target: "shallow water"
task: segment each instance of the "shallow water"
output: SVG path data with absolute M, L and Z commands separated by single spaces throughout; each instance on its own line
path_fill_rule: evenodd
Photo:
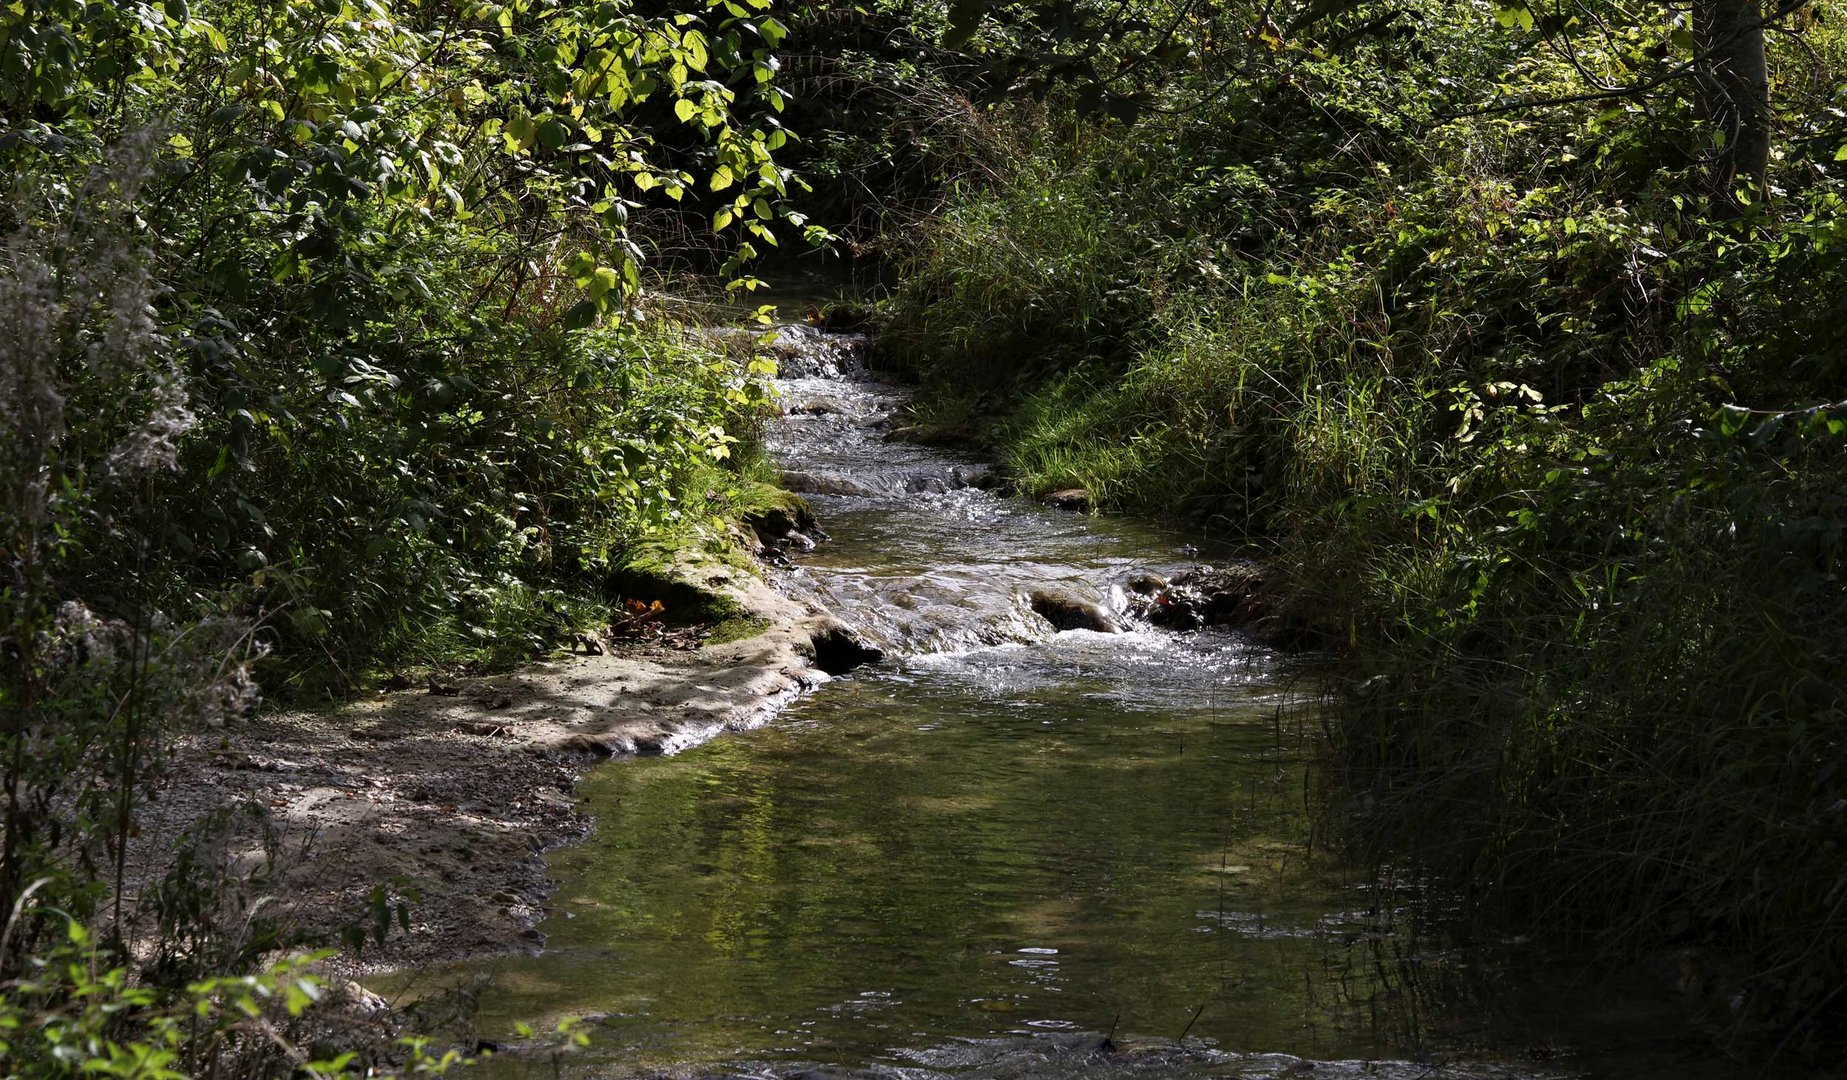
M 1223 631 L 1055 632 L 1024 599 L 1046 587 L 1108 607 L 1128 574 L 1176 571 L 1201 558 L 1181 536 L 1118 520 L 1062 514 L 965 486 L 981 463 L 881 437 L 900 392 L 853 377 L 828 377 L 824 363 L 782 387 L 792 414 L 771 435 L 784 467 L 867 494 L 811 498 L 832 540 L 799 559 L 785 587 L 828 606 L 887 649 L 889 660 L 832 683 L 767 726 L 668 757 L 618 762 L 581 785 L 598 819 L 592 839 L 551 856 L 559 891 L 542 956 L 490 963 L 481 1023 L 490 1034 L 568 1014 L 589 1015 L 593 1047 L 575 1066 L 598 1074 L 925 1077 L 1693 1075 L 1699 1051 L 1617 993 L 1541 977 L 1529 946 L 1463 949 L 1437 931 L 1449 903 L 1404 875 L 1358 873 L 1315 849 L 1315 708 L 1294 689 L 1291 664 Z

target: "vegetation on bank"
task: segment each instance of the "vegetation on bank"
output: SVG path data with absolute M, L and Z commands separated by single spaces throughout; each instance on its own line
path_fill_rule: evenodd
M 376 674 L 425 665 L 526 660 L 560 644 L 566 631 L 607 619 L 625 567 L 664 544 L 713 542 L 765 497 L 754 441 L 768 366 L 700 341 L 642 287 L 650 267 L 695 268 L 726 279 L 802 225 L 792 207 L 773 51 L 787 32 L 762 0 L 667 7 L 642 3 L 163 0 L 21 0 L 0 12 L 0 370 L 0 1047 L 8 1075 L 279 1075 L 310 1065 L 312 983 L 284 953 L 305 946 L 264 915 L 258 881 L 226 878 L 227 836 L 263 851 L 262 818 L 200 822 L 169 866 L 138 883 L 127 852 L 174 735 L 235 722 L 264 693 L 312 699 L 350 695 Z M 411 1046 L 365 1062 L 329 1053 L 314 1074 L 447 1067 Z
M 1847 779 L 1839 770 L 1847 724 L 1842 477 L 1847 477 L 1847 126 L 1847 39 L 1821 4 L 1768 11 L 1767 98 L 1731 84 L 1745 62 L 1718 63 L 1765 26 L 1720 4 L 1669 6 L 1371 3 L 1224 7 L 1151 1 L 1124 6 L 1030 5 L 963 20 L 964 50 L 1063 71 L 1037 102 L 1016 94 L 987 115 L 1007 142 L 1000 179 L 953 178 L 939 213 L 893 224 L 906 257 L 882 352 L 929 388 L 920 421 L 988 440 L 1030 489 L 1088 488 L 1101 506 L 1176 517 L 1266 545 L 1297 617 L 1318 623 L 1339 646 L 1336 742 L 1359 838 L 1376 853 L 1409 852 L 1475 890 L 1484 909 L 1583 934 L 1614 957 L 1680 947 L 1726 1028 L 1815 1031 L 1840 1020 L 1847 977 Z

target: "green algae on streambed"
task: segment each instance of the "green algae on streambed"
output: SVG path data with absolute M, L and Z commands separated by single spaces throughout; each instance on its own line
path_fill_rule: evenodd
M 1439 931 L 1454 902 L 1402 872 L 1361 873 L 1316 848 L 1318 715 L 1283 660 L 1222 631 L 1053 632 L 1021 598 L 1043 584 L 1104 605 L 1126 574 L 1184 566 L 1176 536 L 1144 525 L 1061 514 L 950 483 L 973 463 L 878 437 L 901 392 L 848 379 L 810 377 L 785 382 L 788 397 L 827 407 L 793 414 L 771 433 L 771 445 L 790 467 L 849 479 L 867 494 L 813 500 L 833 540 L 800 562 L 784 587 L 858 624 L 892 658 L 828 685 L 766 726 L 669 756 L 611 763 L 579 786 L 597 824 L 588 841 L 550 856 L 558 880 L 542 955 L 483 961 L 460 974 L 484 982 L 477 1023 L 490 1040 L 567 1015 L 589 1016 L 591 1075 L 795 1076 L 813 1064 L 870 1076 L 1412 1076 L 1694 1075 L 1707 1045 L 1647 996 L 1546 972 L 1532 944 L 1463 947 Z M 506 1076 L 550 1065 L 515 1053 L 493 1067 Z

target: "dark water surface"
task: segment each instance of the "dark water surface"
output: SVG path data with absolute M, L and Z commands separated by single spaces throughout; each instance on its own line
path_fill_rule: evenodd
M 885 1077 L 1344 1076 L 1692 1076 L 1702 1071 L 1700 1046 L 1611 988 L 1541 976 L 1531 945 L 1463 949 L 1437 932 L 1446 903 L 1408 878 L 1344 868 L 1314 844 L 1317 715 L 1285 661 L 1222 631 L 1054 632 L 1025 599 L 1042 587 L 1108 606 L 1122 580 L 1138 571 L 1174 572 L 1205 556 L 1181 549 L 1187 538 L 1133 523 L 1056 513 L 961 485 L 978 463 L 882 438 L 897 390 L 825 374 L 823 365 L 783 384 L 791 412 L 772 437 L 786 469 L 852 481 L 870 494 L 812 499 L 833 540 L 801 559 L 785 585 L 865 629 L 892 657 L 823 688 L 765 727 L 667 757 L 613 763 L 581 785 L 598 823 L 591 840 L 551 856 L 559 881 L 543 955 L 492 962 L 482 1021 L 489 1032 L 587 1014 L 594 1048 L 576 1067 L 602 1074 L 792 1076 L 812 1065 Z

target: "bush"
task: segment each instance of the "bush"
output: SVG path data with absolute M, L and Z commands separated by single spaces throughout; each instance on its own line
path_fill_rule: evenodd
M 210 0 L 112 4 L 27 0 L 0 11 L 0 156 L 11 182 L 0 204 L 0 866 L 2 1029 L 20 1071 L 279 1074 L 309 1063 L 274 1037 L 313 989 L 272 960 L 295 945 L 225 874 L 227 837 L 261 843 L 267 822 L 226 813 L 196 824 L 170 870 L 128 897 L 136 812 L 175 737 L 228 723 L 255 705 L 258 679 L 272 695 L 346 696 L 374 673 L 422 663 L 513 663 L 550 649 L 575 620 L 609 608 L 611 574 L 646 547 L 717 539 L 757 493 L 763 365 L 725 355 L 651 309 L 641 258 L 657 241 L 630 217 L 701 234 L 710 263 L 732 278 L 789 217 L 772 52 L 787 30 L 756 1 L 657 14 L 623 0 L 593 5 Z M 413 1050 L 400 1058 L 423 1072 L 447 1067 Z
M 1029 490 L 1085 486 L 1101 506 L 1185 518 L 1271 553 L 1294 613 L 1340 644 L 1332 690 L 1334 750 L 1349 776 L 1351 836 L 1371 852 L 1411 850 L 1496 912 L 1591 936 L 1630 954 L 1671 946 L 1701 948 L 1739 1026 L 1797 1027 L 1840 1015 L 1847 968 L 1843 929 L 1842 780 L 1832 765 L 1847 730 L 1838 480 L 1847 456 L 1840 306 L 1843 191 L 1834 170 L 1796 148 L 1775 169 L 1773 206 L 1705 197 L 1696 102 L 1670 94 L 1642 108 L 1511 110 L 1430 126 L 1441 96 L 1497 70 L 1530 96 L 1569 90 L 1577 76 L 1556 57 L 1505 51 L 1516 41 L 1470 34 L 1472 12 L 1418 7 L 1408 36 L 1329 38 L 1314 56 L 1242 58 L 1250 66 L 1177 79 L 1138 126 L 1076 125 L 1061 111 L 1021 134 L 1022 160 L 1000 185 L 965 192 L 921 244 L 882 345 L 924 381 L 922 418 L 990 441 Z M 1841 35 L 1815 33 L 1805 59 L 1839 84 Z
M 263 670 L 272 691 L 349 691 L 372 669 L 473 655 L 526 653 L 637 538 L 710 520 L 703 493 L 728 490 L 722 467 L 761 403 L 754 382 L 645 309 L 641 235 L 628 222 L 652 200 L 683 208 L 736 267 L 774 237 L 789 177 L 770 157 L 783 140 L 769 51 L 787 31 L 772 17 L 647 13 L 624 1 L 581 9 L 546 2 L 430 8 L 327 0 L 255 7 L 237 0 L 91 11 L 65 0 L 36 0 L 0 17 L 0 153 L 16 180 L 0 223 L 34 249 L 64 303 L 119 311 L 147 346 L 149 370 L 132 386 L 102 370 L 66 370 L 71 422 L 57 434 L 57 468 L 90 505 L 57 554 L 59 589 L 117 614 L 142 606 L 175 615 L 235 588 L 275 650 Z M 165 423 L 148 450 L 169 462 L 129 514 L 101 453 L 129 416 Z M 71 340 L 60 364 L 100 347 Z M 92 236 L 105 201 L 112 234 Z
M 433 1054 L 424 1040 L 409 1038 L 359 1051 L 336 1049 L 324 1034 L 339 1031 L 339 1018 L 315 1006 L 329 997 L 325 986 L 307 970 L 319 956 L 298 954 L 252 975 L 207 977 L 170 992 L 138 985 L 120 958 L 97 946 L 79 921 L 64 922 L 65 940 L 36 956 L 24 976 L 11 981 L 0 1003 L 0 1052 L 12 1075 L 52 1078 L 103 1075 L 149 1080 L 182 1080 L 197 1076 L 308 1076 L 322 1078 L 377 1076 L 441 1075 L 472 1062 L 454 1050 Z

